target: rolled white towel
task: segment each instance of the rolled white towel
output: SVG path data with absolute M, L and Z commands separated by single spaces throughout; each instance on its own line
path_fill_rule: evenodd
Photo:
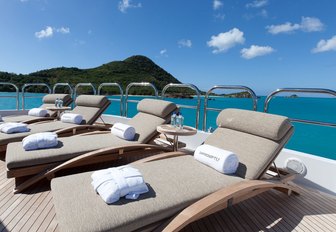
M 53 132 L 41 132 L 43 133 L 38 133 L 30 135 L 26 137 L 22 140 L 23 148 L 27 151 L 31 150 L 35 150 L 44 148 L 48 148 L 57 146 L 58 142 L 57 138 L 57 134 Z
M 194 158 L 204 164 L 211 167 L 220 172 L 226 174 L 231 174 L 235 173 L 238 167 L 239 163 L 238 157 L 232 152 L 209 145 L 204 145 L 198 146 L 194 153 Z
M 81 124 L 81 123 L 83 119 L 82 115 L 78 114 L 70 113 L 64 113 L 63 115 L 62 113 L 61 120 L 63 122 L 68 123 Z
M 47 116 L 48 112 L 47 110 L 39 108 L 33 108 L 28 111 L 28 115 L 33 116 L 39 117 L 43 117 Z
M 138 199 L 139 195 L 145 193 L 149 191 L 141 173 L 136 169 L 130 166 L 120 166 L 122 167 L 111 168 L 98 171 L 94 172 L 91 176 L 92 180 L 92 185 L 94 189 L 108 205 L 118 201 L 120 198 L 125 196 L 126 199 Z
M 12 134 L 10 133 L 15 133 L 26 132 L 30 130 L 31 129 L 27 128 L 27 124 L 23 123 L 7 122 L 9 123 L 2 123 L 0 126 L 0 131 L 3 133 Z
M 115 123 L 111 129 L 111 133 L 118 137 L 119 137 L 126 140 L 130 140 L 130 141 L 134 139 L 135 133 L 135 128 L 129 125 L 121 123 Z

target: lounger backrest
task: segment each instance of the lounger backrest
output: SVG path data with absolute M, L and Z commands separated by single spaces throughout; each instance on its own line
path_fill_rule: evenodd
M 218 127 L 207 139 L 204 143 L 234 152 L 238 156 L 240 163 L 236 174 L 244 178 L 251 179 L 259 179 L 264 173 L 274 160 L 291 136 L 293 132 L 293 127 L 287 117 L 276 115 L 252 111 L 235 109 L 225 109 L 217 116 L 217 123 Z
M 135 140 L 141 143 L 146 143 L 150 141 L 157 133 L 157 126 L 170 122 L 170 117 L 173 112 L 177 110 L 177 106 L 173 103 L 168 101 L 152 99 L 143 99 L 138 103 L 137 108 L 138 112 L 133 118 L 128 121 L 128 124 L 134 127 L 137 135 Z
M 72 111 L 72 113 L 80 114 L 83 116 L 83 120 L 82 124 L 93 124 L 101 115 L 107 108 L 110 104 L 111 103 L 105 96 L 91 95 L 81 95 L 76 98 L 75 104 L 76 102 L 76 106 Z
M 48 107 L 51 107 L 55 105 L 56 98 L 57 99 L 59 99 L 63 101 L 63 106 L 68 106 L 72 103 L 72 99 L 70 95 L 68 94 L 48 94 L 44 96 L 42 100 L 43 104 L 39 107 L 45 109 Z M 48 112 L 50 116 L 54 116 L 58 113 L 54 111 L 48 111 Z

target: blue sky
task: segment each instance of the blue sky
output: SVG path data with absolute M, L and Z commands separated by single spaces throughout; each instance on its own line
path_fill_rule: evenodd
M 183 82 L 196 84 L 200 89 L 205 90 L 217 84 L 248 85 L 260 95 L 281 87 L 319 87 L 336 89 L 336 0 L 248 0 L 244 1 L 230 0 L 204 0 L 200 1 L 190 0 L 85 0 L 0 0 L 0 70 L 17 73 L 28 73 L 48 68 L 63 66 L 68 67 L 91 68 L 116 60 L 122 60 L 133 55 L 145 55 Z

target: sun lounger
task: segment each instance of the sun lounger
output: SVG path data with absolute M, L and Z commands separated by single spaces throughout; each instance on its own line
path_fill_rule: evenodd
M 155 229 L 159 231 L 178 231 L 192 222 L 238 202 L 273 188 L 278 190 L 297 191 L 297 189 L 286 183 L 294 177 L 291 175 L 277 179 L 261 180 L 265 173 L 293 133 L 293 128 L 289 121 L 286 117 L 244 110 L 227 109 L 222 111 L 217 118 L 218 129 L 206 139 L 205 144 L 211 145 L 234 152 L 238 157 L 240 162 L 237 171 L 234 175 L 225 175 L 195 160 L 192 156 L 182 152 L 165 153 L 143 159 L 130 165 L 140 170 L 149 188 L 149 193 L 143 194 L 136 201 L 123 199 L 108 206 L 93 189 L 91 185 L 91 172 L 83 173 L 55 178 L 52 181 L 51 186 L 58 225 L 61 231 L 133 231 Z
M 37 174 L 43 171 L 75 157 L 96 150 L 108 147 L 120 147 L 129 146 L 129 148 L 138 149 L 142 147 L 141 144 L 146 144 L 152 140 L 158 133 L 156 129 L 157 126 L 169 122 L 171 113 L 177 110 L 176 104 L 167 101 L 150 99 L 145 99 L 140 101 L 137 107 L 138 113 L 126 123 L 133 126 L 136 132 L 135 139 L 132 141 L 125 140 L 115 136 L 110 131 L 74 136 L 63 138 L 59 138 L 58 146 L 53 148 L 29 151 L 25 151 L 23 148 L 22 143 L 10 143 L 8 146 L 6 155 L 7 177 L 19 177 Z M 94 159 L 87 162 L 93 163 L 99 159 Z M 21 190 L 22 185 L 17 187 L 17 191 Z
M 28 124 L 34 123 L 39 121 L 50 120 L 54 120 L 57 115 L 56 111 L 52 111 L 48 110 L 48 112 L 47 116 L 43 117 L 39 117 L 27 115 L 13 115 L 2 117 L 3 122 L 22 122 Z M 71 104 L 72 103 L 72 99 L 70 95 L 68 94 L 48 94 L 43 97 L 42 101 L 43 103 L 39 108 L 43 109 L 47 109 L 47 107 L 51 107 L 55 105 L 55 101 L 57 98 L 63 101 L 63 106 L 67 106 Z
M 60 121 L 45 121 L 27 125 L 30 130 L 29 132 L 19 133 L 10 134 L 0 133 L 0 150 L 1 152 L 5 151 L 8 143 L 21 141 L 25 137 L 32 134 L 42 132 L 51 132 L 55 131 L 60 136 L 73 134 L 68 132 L 76 131 L 76 133 L 87 130 L 90 126 L 92 129 L 99 128 L 91 125 L 99 118 L 106 108 L 110 105 L 110 102 L 105 96 L 79 95 L 76 100 L 76 106 L 71 112 L 76 114 L 80 114 L 84 117 L 81 125 L 77 125 L 68 123 L 64 123 Z

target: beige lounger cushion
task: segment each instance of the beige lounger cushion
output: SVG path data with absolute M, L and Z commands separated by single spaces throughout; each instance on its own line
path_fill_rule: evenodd
M 196 161 L 191 156 L 187 156 L 152 162 L 144 164 L 134 165 L 143 175 L 145 180 L 149 187 L 150 192 L 142 195 L 135 201 L 123 199 L 113 205 L 107 205 L 94 191 L 91 185 L 91 172 L 74 175 L 53 179 L 51 185 L 57 220 L 60 226 L 60 231 L 131 231 L 173 215 L 192 203 L 205 196 L 223 187 L 229 186 L 236 183 L 244 180 L 238 177 L 224 175 Z
M 66 104 L 72 101 L 70 100 L 72 100 L 70 95 L 68 94 L 48 94 L 43 97 L 42 102 L 45 104 L 52 104 L 54 105 L 57 98 L 61 100 L 62 100 L 64 105 L 68 105 Z
M 225 109 L 218 115 L 217 120 L 217 124 L 219 127 L 223 127 L 248 133 L 256 135 L 277 141 L 281 139 L 286 133 L 292 127 L 288 118 L 283 116 L 277 115 L 268 114 L 259 112 L 245 110 L 233 109 Z
M 144 112 L 145 113 L 154 115 L 158 117 L 164 118 L 169 114 L 171 114 L 175 109 L 176 111 L 176 106 L 174 103 L 167 101 L 152 99 L 144 99 L 140 101 L 137 106 L 137 110 L 140 112 Z
M 63 105 L 66 106 L 70 104 L 72 100 L 69 94 L 48 94 L 44 96 L 42 100 L 43 104 L 38 108 L 41 108 L 46 109 L 47 107 L 51 107 L 55 105 L 55 102 L 56 98 L 62 99 L 63 101 Z M 11 115 L 2 118 L 4 122 L 23 122 L 33 120 L 35 120 L 39 118 L 43 118 L 44 117 L 39 117 L 27 115 Z M 52 117 L 56 116 L 57 112 L 48 110 L 48 115 L 46 116 L 50 116 Z
M 30 132 L 18 133 L 8 134 L 4 133 L 0 133 L 0 145 L 4 145 L 12 142 L 16 142 L 20 141 L 25 137 L 32 134 L 42 132 L 50 131 L 50 132 L 69 127 L 70 126 L 74 126 L 68 123 L 63 123 L 59 121 L 47 121 L 41 123 L 29 125 L 28 124 L 28 128 L 30 128 Z
M 99 108 L 105 106 L 108 101 L 109 101 L 105 96 L 97 95 L 81 95 L 77 97 L 75 102 L 77 106 L 95 107 Z
M 111 134 L 107 134 L 83 136 L 74 136 L 66 138 L 59 138 L 59 146 L 54 148 L 31 151 L 24 151 L 21 143 L 12 143 L 7 146 L 6 163 L 8 169 L 12 169 L 16 168 L 34 166 L 34 165 L 50 163 L 50 162 L 63 161 L 70 159 L 84 153 L 103 148 L 139 143 L 147 143 L 157 134 L 156 127 L 166 122 L 169 118 L 162 118 L 146 113 L 140 112 L 127 122 L 127 123 L 135 128 L 136 134 L 134 141 L 129 141 L 123 140 Z M 147 107 L 151 107 L 150 101 L 147 101 Z M 161 102 L 170 105 L 170 103 L 165 101 Z M 169 113 L 176 109 L 176 105 L 174 104 L 175 107 Z M 81 107 L 79 105 L 75 108 Z
M 57 147 L 46 149 L 27 151 L 24 150 L 21 142 L 12 143 L 8 144 L 6 157 L 6 161 L 7 169 L 11 170 L 12 169 L 56 162 L 65 161 L 75 157 L 82 154 L 106 147 L 115 146 L 120 146 L 134 144 L 137 142 L 127 141 L 119 138 L 111 134 L 96 134 L 98 135 L 82 136 L 74 136 L 70 137 L 58 138 L 59 142 Z
M 246 133 L 225 128 L 218 128 L 206 139 L 205 143 L 216 147 L 234 152 L 238 157 L 239 161 L 239 165 L 237 170 L 236 175 L 249 179 L 257 179 L 263 172 L 267 167 L 270 162 L 278 153 L 280 148 L 282 148 L 284 142 L 287 142 L 287 139 L 284 139 L 279 142 Z M 292 135 L 292 130 L 288 132 L 286 137 Z
M 109 105 L 109 101 L 106 97 L 102 96 L 90 96 L 82 95 L 77 98 L 88 100 L 87 104 L 81 101 L 81 105 L 76 106 L 71 112 L 83 115 L 83 120 L 82 124 L 93 124 L 96 120 L 101 114 L 104 109 Z M 25 137 L 31 134 L 42 132 L 50 131 L 54 131 L 65 128 L 70 127 L 76 126 L 75 124 L 65 123 L 58 121 L 51 122 L 47 122 L 35 124 L 27 125 L 30 130 L 29 132 L 22 133 L 18 133 L 10 134 L 0 133 L 0 145 L 9 144 L 7 143 L 21 141 Z M 102 102 L 106 102 L 104 106 L 100 106 Z M 89 101 L 91 98 L 96 100 Z M 95 101 L 96 105 L 93 104 Z

